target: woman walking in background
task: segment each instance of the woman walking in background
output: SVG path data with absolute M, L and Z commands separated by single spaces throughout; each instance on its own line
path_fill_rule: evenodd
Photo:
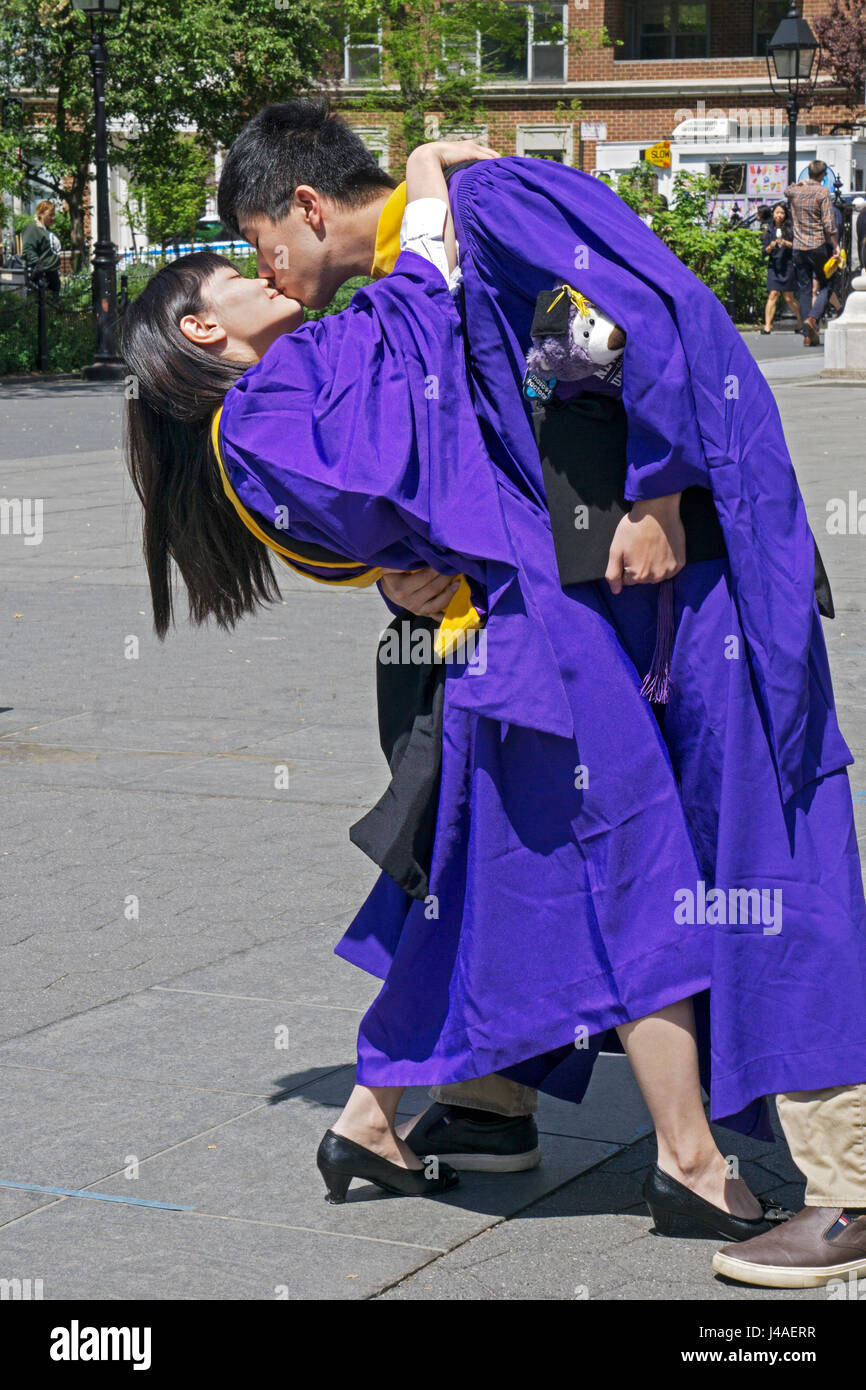
M 766 222 L 762 231 L 763 252 L 768 258 L 767 281 L 768 296 L 765 309 L 765 323 L 761 333 L 770 334 L 781 293 L 796 317 L 796 332 L 802 332 L 802 324 L 799 307 L 795 294 L 795 278 L 793 264 L 793 226 L 785 204 L 777 202 L 772 211 L 772 219 Z

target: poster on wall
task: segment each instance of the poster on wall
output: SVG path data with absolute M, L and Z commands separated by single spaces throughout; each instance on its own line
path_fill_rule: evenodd
M 770 162 L 766 163 L 749 163 L 748 167 L 746 192 L 748 197 L 759 197 L 765 201 L 783 196 L 788 183 L 787 162 Z

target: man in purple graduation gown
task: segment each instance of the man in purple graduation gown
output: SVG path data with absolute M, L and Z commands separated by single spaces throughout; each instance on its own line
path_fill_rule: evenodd
M 753 932 L 719 932 L 713 963 L 713 996 L 750 1002 L 748 1037 L 742 1035 L 743 1010 L 718 1011 L 714 1033 L 712 1115 L 766 1136 L 765 1117 L 748 1100 L 779 1090 L 779 1112 L 793 1156 L 808 1178 L 806 1212 L 792 1224 L 737 1251 L 720 1270 L 757 1283 L 767 1265 L 827 1266 L 822 1214 L 840 1206 L 866 1210 L 866 1174 L 852 1157 L 866 1146 L 866 1041 L 863 1034 L 864 916 L 845 767 L 853 760 L 836 724 L 823 636 L 813 594 L 814 546 L 771 393 L 721 306 L 603 183 L 541 160 L 507 159 L 455 172 L 449 188 L 458 242 L 474 402 L 489 455 L 515 487 L 545 503 L 540 461 L 520 386 L 536 295 L 564 279 L 599 305 L 627 330 L 623 396 L 629 424 L 627 495 L 632 500 L 666 499 L 695 484 L 712 490 L 730 558 L 730 592 L 715 565 L 689 566 L 675 579 L 678 628 L 671 675 L 676 695 L 665 714 L 664 739 L 696 859 L 695 894 L 682 902 L 683 922 L 707 923 L 704 879 L 733 891 L 767 885 L 782 896 L 786 918 L 779 932 L 769 918 L 758 947 Z M 246 216 L 241 227 L 282 289 L 320 308 L 351 275 L 391 270 L 402 202 L 386 181 L 368 201 L 331 210 L 332 235 L 316 244 L 287 217 Z M 527 1084 L 578 1099 L 587 1058 L 572 1047 L 553 1047 L 530 1064 L 508 1068 L 509 1075 L 439 1088 L 439 1100 L 508 1116 L 527 1110 Z M 542 643 L 534 648 L 534 663 L 512 661 L 516 697 L 532 695 L 534 728 L 543 736 L 572 736 L 580 719 L 580 662 L 569 695 L 547 667 Z M 381 881 L 339 950 L 375 973 L 387 974 L 393 942 L 375 942 L 375 918 L 390 893 Z M 654 628 L 656 590 L 646 585 L 623 593 L 617 619 L 619 635 L 639 668 L 641 643 Z M 602 777 L 602 763 L 616 758 L 624 736 L 597 702 L 580 758 Z M 269 109 L 273 157 L 259 168 L 278 169 L 280 144 L 296 130 L 306 139 L 316 111 L 296 103 Z M 229 156 L 220 193 L 220 215 L 232 225 L 238 177 L 257 178 L 243 152 L 249 126 Z M 537 625 L 556 648 L 575 611 L 534 576 L 546 607 Z M 488 686 L 463 680 L 455 703 L 466 712 L 490 713 Z M 329 195 L 325 149 L 311 147 L 307 188 Z M 435 611 L 437 584 L 424 575 L 426 611 Z M 376 1067 L 373 1026 L 366 1060 L 371 1081 Z M 855 1034 L 837 1029 L 837 1018 L 855 1020 Z M 390 592 L 405 603 L 407 587 L 394 583 Z M 657 995 L 650 974 L 643 977 L 648 997 Z M 585 700 L 598 701 L 598 692 L 586 681 Z M 603 600 L 581 593 L 588 610 Z M 696 967 L 695 991 L 706 986 Z

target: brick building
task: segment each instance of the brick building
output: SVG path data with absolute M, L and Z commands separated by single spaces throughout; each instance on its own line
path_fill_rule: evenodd
M 519 4 L 526 35 L 509 59 L 507 72 L 494 72 L 485 60 L 484 35 L 479 36 L 476 61 L 482 74 L 480 132 L 504 154 L 539 154 L 594 171 L 599 134 L 609 141 L 640 141 L 644 146 L 670 138 L 675 127 L 690 115 L 748 113 L 751 123 L 783 133 L 782 99 L 773 95 L 767 76 L 766 43 L 789 8 L 788 0 L 573 0 L 566 3 Z M 350 35 L 345 46 L 342 78 L 337 89 L 338 103 L 386 167 L 399 174 L 405 157 L 398 112 L 351 109 L 358 97 L 368 101 L 388 69 L 380 34 Z M 851 118 L 839 91 L 825 75 L 815 105 L 803 116 L 807 125 L 828 134 L 836 122 Z M 575 44 L 551 40 L 550 19 L 561 22 L 569 32 L 586 31 L 591 38 L 581 52 Z M 810 21 L 827 8 L 827 0 L 805 0 L 800 9 Z M 434 112 L 429 133 L 438 130 Z M 605 29 L 610 42 L 598 41 Z
M 642 148 L 671 138 L 676 127 L 693 116 L 722 116 L 738 127 L 743 159 L 784 160 L 787 136 L 782 98 L 772 92 L 767 76 L 766 43 L 789 8 L 789 0 L 529 0 L 514 0 L 514 37 L 505 61 L 482 33 L 468 59 L 479 71 L 479 112 L 472 130 L 505 154 L 543 155 L 592 172 L 628 167 Z M 399 177 L 406 161 L 398 88 L 388 85 L 387 36 L 377 33 L 347 35 L 333 89 L 337 104 L 384 166 Z M 814 105 L 802 114 L 801 149 L 806 160 L 818 153 L 833 166 L 833 141 L 816 144 L 815 136 L 828 136 L 836 123 L 851 118 L 839 89 L 824 74 Z M 110 173 L 112 237 L 124 256 L 132 254 L 132 237 L 120 211 L 127 195 L 126 171 L 114 160 Z M 847 188 L 863 189 L 866 166 L 866 126 L 863 122 L 856 161 L 849 158 Z M 692 146 L 687 154 L 697 168 L 718 168 L 719 150 Z M 803 0 L 801 9 L 811 22 L 827 8 L 828 0 Z M 443 113 L 430 110 L 427 134 L 431 137 L 448 129 Z M 206 217 L 216 217 L 215 186 L 207 200 Z M 390 104 L 377 105 L 377 95 L 387 93 Z M 750 203 L 733 187 L 731 197 Z M 222 163 L 217 153 L 214 186 Z M 43 194 L 35 188 L 32 202 Z

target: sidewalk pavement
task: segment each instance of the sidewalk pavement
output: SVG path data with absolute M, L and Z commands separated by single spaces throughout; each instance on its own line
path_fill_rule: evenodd
M 446 1201 L 391 1199 L 356 1183 L 345 1207 L 328 1207 L 314 1162 L 315 1146 L 351 1088 L 356 1027 L 377 985 L 331 953 L 376 874 L 347 838 L 347 827 L 380 793 L 387 779 L 374 728 L 372 651 L 386 615 L 376 592 L 335 591 L 281 577 L 285 600 L 231 634 L 190 630 L 182 612 L 177 633 L 161 646 L 153 636 L 138 540 L 139 514 L 118 450 L 122 396 L 116 387 L 69 383 L 0 385 L 0 496 L 44 499 L 44 540 L 0 534 L 4 660 L 0 707 L 0 841 L 4 878 L 0 988 L 0 1076 L 4 1136 L 0 1191 L 0 1278 L 42 1278 L 45 1299 L 812 1299 L 827 1293 L 750 1290 L 718 1281 L 709 1269 L 715 1242 L 654 1237 L 639 1189 L 653 1154 L 648 1117 L 623 1057 L 603 1056 L 581 1107 L 541 1099 L 542 1167 L 504 1178 L 469 1174 Z M 864 755 L 862 537 L 827 535 L 827 502 L 863 485 L 862 436 L 866 388 L 813 386 L 785 377 L 774 388 L 836 598 L 838 619 L 826 625 L 842 725 L 856 755 Z M 719 1130 L 723 1152 L 739 1154 L 752 1190 L 797 1207 L 802 1187 L 782 1141 L 771 1147 Z M 861 761 L 851 774 L 862 835 L 866 793 Z M 424 1107 L 423 1092 L 405 1096 L 404 1115 Z M 288 789 L 276 789 L 275 768 L 288 767 Z

